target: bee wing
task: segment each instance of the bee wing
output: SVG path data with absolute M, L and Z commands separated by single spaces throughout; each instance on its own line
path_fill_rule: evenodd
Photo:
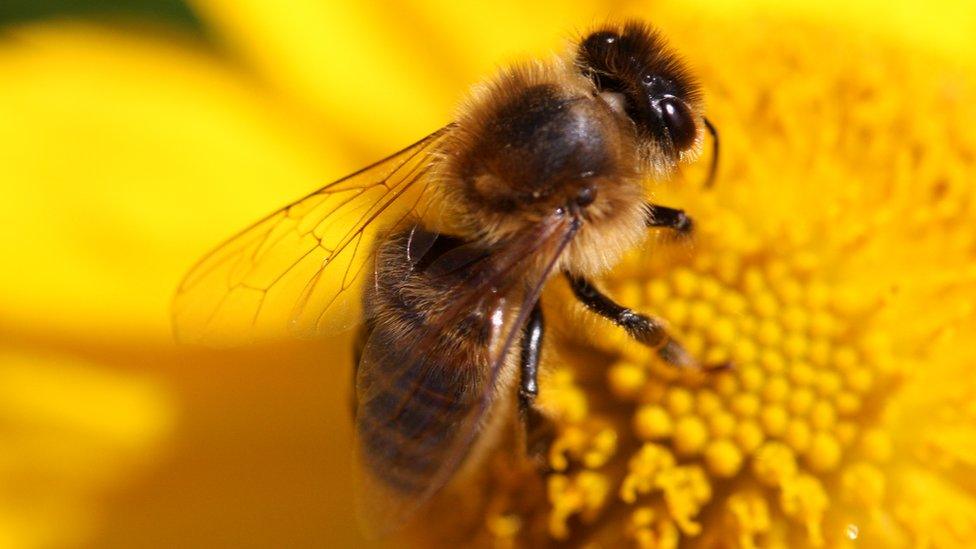
M 178 340 L 223 345 L 239 344 L 255 339 L 276 338 L 292 332 L 308 336 L 344 330 L 358 323 L 359 294 L 354 287 L 372 265 L 372 241 L 377 231 L 403 222 L 411 216 L 421 216 L 431 183 L 425 177 L 434 165 L 436 148 L 451 126 L 446 127 L 380 161 L 335 182 L 275 212 L 217 247 L 192 268 L 180 285 L 173 303 L 173 328 Z
M 500 376 L 545 283 L 578 228 L 578 222 L 556 214 L 512 244 L 486 257 L 484 251 L 463 246 L 446 254 L 428 267 L 428 272 L 462 275 L 449 291 L 451 306 L 433 315 L 423 328 L 390 336 L 375 328 L 364 348 L 357 375 L 357 447 L 359 451 L 358 509 L 364 532 L 381 537 L 402 525 L 433 495 L 446 485 L 466 459 L 485 422 L 497 391 L 503 388 Z M 487 323 L 489 336 L 485 345 L 459 353 L 454 339 L 440 336 L 471 320 L 473 312 Z M 462 389 L 472 383 L 484 390 L 468 395 Z M 467 356 L 475 365 L 454 363 L 457 356 Z M 542 269 L 526 269 L 528 262 L 541 262 Z M 453 353 L 455 358 L 445 360 L 445 353 Z M 537 274 L 527 278 L 529 270 Z

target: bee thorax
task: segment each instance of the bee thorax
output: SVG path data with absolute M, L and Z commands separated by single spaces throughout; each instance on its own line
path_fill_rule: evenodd
M 539 66 L 519 67 L 503 74 L 477 94 L 459 118 L 458 125 L 449 144 L 445 171 L 450 182 L 448 193 L 468 226 L 468 237 L 501 240 L 561 208 L 600 208 L 600 202 L 613 195 L 617 186 L 636 185 L 632 176 L 636 155 L 630 130 L 607 102 L 597 96 L 590 82 L 557 63 L 548 69 Z

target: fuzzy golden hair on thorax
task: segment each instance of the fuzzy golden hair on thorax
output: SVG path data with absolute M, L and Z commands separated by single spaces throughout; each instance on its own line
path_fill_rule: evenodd
M 619 186 L 636 186 L 636 151 L 632 127 L 598 97 L 592 82 L 577 71 L 575 65 L 562 57 L 550 61 L 518 64 L 502 71 L 488 82 L 478 85 L 459 110 L 455 127 L 442 152 L 444 161 L 440 171 L 446 202 L 459 219 L 460 230 L 465 237 L 488 242 L 499 242 L 509 238 L 569 203 L 584 185 L 597 190 L 595 203 L 589 208 L 598 218 L 610 215 L 613 209 L 606 201 Z M 636 191 L 626 191 L 627 199 L 640 199 Z

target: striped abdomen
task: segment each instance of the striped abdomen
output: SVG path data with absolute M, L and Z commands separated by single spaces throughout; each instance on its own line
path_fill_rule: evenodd
M 463 242 L 416 229 L 391 235 L 379 246 L 375 281 L 368 289 L 364 299 L 367 333 L 357 375 L 357 432 L 362 460 L 369 474 L 385 487 L 407 497 L 435 490 L 448 480 L 466 456 L 475 437 L 484 408 L 489 331 L 487 315 L 478 310 L 465 310 L 457 315 L 451 313 L 458 283 L 463 285 L 467 270 L 452 266 Z M 448 326 L 442 319 L 453 318 Z

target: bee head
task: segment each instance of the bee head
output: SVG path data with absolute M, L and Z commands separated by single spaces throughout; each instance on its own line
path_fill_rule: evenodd
M 642 23 L 630 22 L 621 26 L 605 27 L 586 36 L 580 41 L 576 54 L 576 61 L 580 71 L 592 81 L 601 97 L 615 110 L 633 123 L 643 161 L 665 171 L 671 169 L 679 160 L 693 156 L 697 151 L 702 131 L 702 118 L 699 112 L 701 99 L 699 87 L 680 60 L 668 47 L 658 33 Z

